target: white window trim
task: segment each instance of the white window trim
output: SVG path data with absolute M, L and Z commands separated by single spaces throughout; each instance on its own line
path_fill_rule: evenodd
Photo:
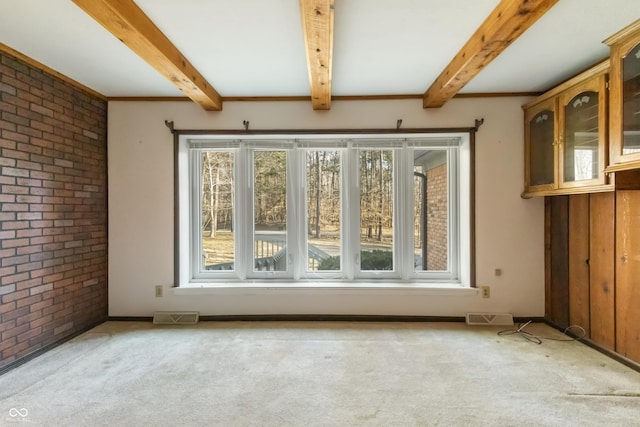
M 347 134 L 325 135 L 243 135 L 242 140 L 230 135 L 178 135 L 177 165 L 178 169 L 177 195 L 180 212 L 177 237 L 179 266 L 178 287 L 242 287 L 245 283 L 260 287 L 263 280 L 266 287 L 283 286 L 289 288 L 293 285 L 305 287 L 359 286 L 366 283 L 380 283 L 384 286 L 453 287 L 468 287 L 470 283 L 470 262 L 471 258 L 470 237 L 470 224 L 468 220 L 470 213 L 470 168 L 459 165 L 469 165 L 470 155 L 470 132 L 465 132 L 429 134 L 381 134 L 357 135 Z M 450 194 L 449 198 L 454 214 L 449 216 L 449 230 L 458 230 L 458 235 L 450 232 L 449 257 L 450 272 L 415 272 L 413 268 L 413 249 L 397 238 L 395 222 L 400 220 L 398 208 L 403 194 L 408 194 L 413 185 L 411 174 L 403 174 L 403 179 L 394 179 L 394 264 L 400 273 L 368 272 L 357 275 L 348 269 L 353 263 L 345 263 L 346 279 L 338 279 L 335 274 L 327 273 L 293 271 L 293 275 L 289 273 L 272 272 L 268 274 L 242 275 L 238 272 L 252 270 L 246 267 L 247 260 L 253 260 L 253 253 L 244 254 L 237 251 L 236 264 L 238 268 L 233 272 L 216 272 L 214 281 L 205 275 L 193 274 L 196 269 L 189 253 L 195 249 L 190 241 L 191 229 L 195 225 L 185 206 L 191 206 L 190 197 L 200 197 L 190 187 L 189 145 L 193 142 L 212 148 L 250 146 L 268 146 L 275 149 L 289 147 L 295 144 L 301 147 L 313 147 L 318 140 L 324 142 L 320 148 L 343 147 L 350 142 L 351 148 L 346 149 L 343 161 L 357 162 L 357 147 L 366 146 L 372 148 L 382 140 L 385 148 L 389 148 L 388 142 L 393 141 L 397 144 L 415 146 L 419 141 L 445 140 L 449 138 L 459 138 L 457 168 L 448 167 L 450 182 L 458 181 L 457 185 L 450 185 L 450 193 L 459 187 L 459 194 Z M 244 218 L 236 218 L 236 249 L 239 239 L 253 240 L 252 227 L 248 229 L 238 225 L 250 223 L 244 212 Z M 413 169 L 413 160 L 407 149 L 394 156 L 394 170 L 402 166 Z M 342 173 L 341 177 L 343 186 L 342 196 L 343 204 L 352 188 L 348 189 L 347 182 L 356 187 L 359 180 Z M 296 230 L 287 223 L 288 248 L 293 248 L 299 234 L 307 230 Z M 235 172 L 237 177 L 246 177 L 250 183 L 249 172 L 235 157 Z M 342 238 L 343 243 L 359 241 L 357 228 L 349 231 L 355 235 L 348 239 Z M 413 221 L 411 209 L 404 209 L 402 221 Z M 359 222 L 357 209 L 350 209 L 351 221 Z M 357 255 L 355 249 L 346 247 L 342 253 Z M 303 155 L 303 150 L 289 151 L 287 155 Z M 243 246 L 248 252 L 252 251 L 250 241 Z M 240 192 L 248 198 L 252 196 L 252 191 Z M 289 191 L 287 203 L 295 203 L 291 198 Z M 304 198 L 298 197 L 298 203 L 304 205 Z M 352 174 L 357 173 L 357 167 L 351 167 Z M 253 212 L 249 212 L 252 221 Z

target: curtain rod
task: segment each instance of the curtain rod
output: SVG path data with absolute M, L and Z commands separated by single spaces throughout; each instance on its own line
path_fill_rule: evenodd
M 244 129 L 229 129 L 225 130 L 217 129 L 175 129 L 173 121 L 165 120 L 165 124 L 173 135 L 275 135 L 279 134 L 302 135 L 354 134 L 352 135 L 365 134 L 429 133 L 458 133 L 463 132 L 468 133 L 477 132 L 484 122 L 484 118 L 475 120 L 474 126 L 468 127 L 423 128 L 411 128 L 401 129 L 400 124 L 402 123 L 401 118 L 395 128 L 349 129 L 275 129 L 249 130 L 249 122 L 245 120 L 243 124 Z

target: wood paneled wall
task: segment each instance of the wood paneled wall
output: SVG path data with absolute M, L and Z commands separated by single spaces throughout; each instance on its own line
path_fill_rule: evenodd
M 546 319 L 559 327 L 578 325 L 584 328 L 590 341 L 605 349 L 612 350 L 636 362 L 640 362 L 640 190 L 621 190 L 614 192 L 547 197 L 545 202 L 546 270 Z
M 633 360 L 640 361 L 640 191 L 634 190 L 630 191 L 618 191 L 616 197 L 616 267 L 615 271 L 616 277 L 616 351 Z

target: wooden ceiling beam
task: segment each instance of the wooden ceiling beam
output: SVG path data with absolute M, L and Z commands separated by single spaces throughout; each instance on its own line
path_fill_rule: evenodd
M 220 95 L 138 6 L 131 0 L 73 0 L 73 2 L 115 36 L 176 86 L 188 97 L 197 103 L 206 110 L 222 110 L 222 101 Z
M 300 0 L 301 15 L 311 91 L 313 110 L 329 110 L 331 102 L 332 57 L 333 51 L 334 16 L 334 0 Z
M 423 108 L 439 108 L 447 102 L 487 65 L 550 9 L 559 0 L 502 0 L 423 95 Z

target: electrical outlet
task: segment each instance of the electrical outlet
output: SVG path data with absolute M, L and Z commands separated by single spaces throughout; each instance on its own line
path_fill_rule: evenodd
M 156 285 L 155 288 L 155 297 L 163 297 L 163 286 L 161 285 Z
M 482 298 L 490 298 L 490 287 L 488 286 L 484 286 L 480 287 Z

